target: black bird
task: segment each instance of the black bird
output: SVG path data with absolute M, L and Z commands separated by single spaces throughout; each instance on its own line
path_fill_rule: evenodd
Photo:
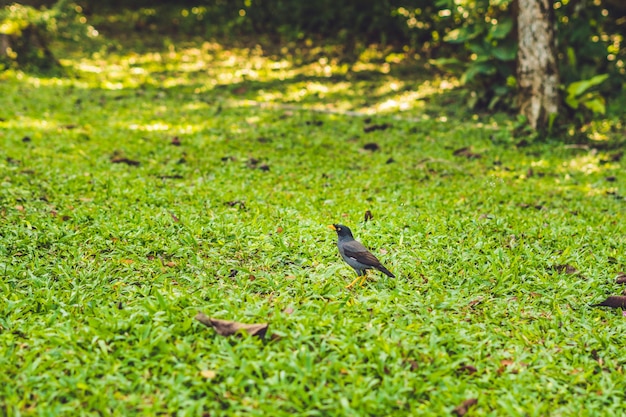
M 360 286 L 363 286 L 366 278 L 366 270 L 371 269 L 376 269 L 382 272 L 391 278 L 395 278 L 395 275 L 385 268 L 375 256 L 370 252 L 359 242 L 355 240 L 350 229 L 344 225 L 334 224 L 328 227 L 337 232 L 338 238 L 337 244 L 340 254 L 344 261 L 356 271 L 358 277 L 345 288 L 351 288 L 361 278 Z

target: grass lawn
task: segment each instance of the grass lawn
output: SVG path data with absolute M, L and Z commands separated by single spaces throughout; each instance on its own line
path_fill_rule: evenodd
M 212 43 L 197 43 L 144 52 L 121 52 L 63 59 L 71 77 L 51 78 L 7 70 L 0 77 L 0 416 L 127 415 L 374 415 L 449 415 L 466 400 L 477 399 L 468 416 L 621 415 L 626 405 L 625 350 L 626 319 L 619 310 L 588 306 L 623 290 L 614 277 L 626 269 L 625 179 L 621 147 L 625 127 L 618 114 L 593 126 L 596 142 L 590 146 L 571 146 L 560 142 L 536 143 L 510 117 L 475 115 L 465 110 L 454 80 L 376 62 L 376 55 L 349 74 L 324 58 L 306 62 L 262 53 L 259 49 L 228 49 Z M 398 278 L 373 273 L 364 287 L 344 288 L 356 276 L 339 257 L 330 223 L 345 223 Z M 223 337 L 193 319 L 199 310 L 214 318 L 250 323 L 270 322 L 267 339 Z M 368 209 L 374 219 L 363 221 Z

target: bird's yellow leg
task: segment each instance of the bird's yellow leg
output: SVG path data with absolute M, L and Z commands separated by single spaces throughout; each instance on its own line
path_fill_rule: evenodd
M 346 289 L 350 289 L 361 277 L 362 276 L 357 276 L 357 278 L 350 283 L 350 284 L 345 287 Z
M 360 287 L 363 287 L 367 278 L 367 272 L 364 272 L 364 273 L 361 280 Z

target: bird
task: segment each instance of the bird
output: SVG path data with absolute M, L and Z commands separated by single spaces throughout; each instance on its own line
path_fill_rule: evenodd
M 344 261 L 354 269 L 357 274 L 357 278 L 349 284 L 346 288 L 351 288 L 361 278 L 360 286 L 363 286 L 366 279 L 366 270 L 371 269 L 376 269 L 382 272 L 391 278 L 395 278 L 395 275 L 385 268 L 377 258 L 363 245 L 359 242 L 355 240 L 351 231 L 348 227 L 340 224 L 332 224 L 327 227 L 337 232 L 338 239 L 337 244 L 339 252 Z

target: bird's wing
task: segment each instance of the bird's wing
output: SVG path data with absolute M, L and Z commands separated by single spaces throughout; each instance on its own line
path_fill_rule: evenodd
M 344 254 L 348 257 L 352 258 L 361 263 L 366 265 L 373 266 L 380 266 L 380 261 L 371 253 L 358 241 L 345 242 L 343 246 Z

